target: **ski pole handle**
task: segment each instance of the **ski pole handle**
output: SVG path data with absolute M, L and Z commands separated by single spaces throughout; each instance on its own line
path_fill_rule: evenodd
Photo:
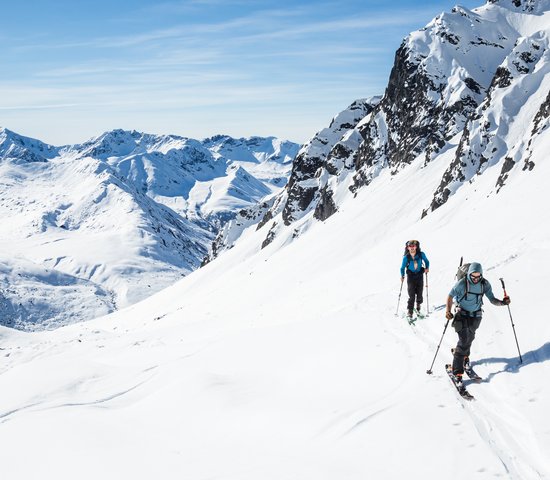
M 502 287 L 504 292 L 504 296 L 507 296 L 505 285 L 503 278 L 498 279 L 501 281 Z

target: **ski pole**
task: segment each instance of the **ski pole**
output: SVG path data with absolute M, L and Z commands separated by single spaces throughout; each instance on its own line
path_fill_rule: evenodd
M 430 375 L 432 374 L 432 369 L 434 364 L 443 339 L 445 333 L 449 323 L 449 319 L 448 318 L 444 328 L 443 333 L 442 335 L 435 354 L 430 368 L 425 372 Z
M 397 307 L 395 315 L 397 316 L 398 314 L 399 306 L 401 295 L 403 284 L 403 278 L 401 278 L 401 286 L 400 288 L 398 300 Z
M 517 338 L 515 327 L 512 316 L 510 307 L 511 306 L 507 305 L 510 318 L 517 347 L 520 360 L 520 363 L 524 363 L 522 361 L 522 356 L 520 350 L 519 344 Z M 502 282 L 502 287 L 504 292 L 504 296 L 507 297 L 508 296 L 506 292 L 505 285 L 503 278 L 500 278 L 501 284 Z
M 428 272 L 426 272 L 426 298 L 427 312 L 428 316 L 430 312 L 429 309 L 429 300 L 428 277 Z

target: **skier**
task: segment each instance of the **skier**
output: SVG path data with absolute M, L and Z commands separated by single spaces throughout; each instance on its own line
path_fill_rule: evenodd
M 462 382 L 465 361 L 469 362 L 470 348 L 475 337 L 475 333 L 481 322 L 482 314 L 483 295 L 487 296 L 491 303 L 498 306 L 504 306 L 510 304 L 510 297 L 505 295 L 502 301 L 494 297 L 491 285 L 483 276 L 482 266 L 475 262 L 470 264 L 466 275 L 455 284 L 449 293 L 446 304 L 446 320 L 454 319 L 452 325 L 458 335 L 458 342 L 454 351 L 452 371 L 458 383 Z M 451 311 L 454 299 L 457 303 L 457 310 L 454 316 Z
M 407 283 L 409 299 L 407 304 L 408 316 L 411 320 L 413 313 L 413 309 L 416 296 L 416 302 L 417 312 L 420 312 L 421 305 L 423 301 L 423 291 L 424 283 L 423 272 L 429 273 L 429 262 L 424 252 L 420 252 L 420 245 L 418 240 L 411 240 L 406 243 L 406 247 L 401 266 L 401 282 L 403 282 L 406 271 L 407 277 Z

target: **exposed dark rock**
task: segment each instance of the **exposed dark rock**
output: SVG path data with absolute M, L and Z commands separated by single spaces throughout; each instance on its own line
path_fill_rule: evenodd
M 464 81 L 468 88 L 477 94 L 481 94 L 482 87 L 472 78 L 471 77 L 467 77 Z
M 450 43 L 457 46 L 461 38 L 456 35 L 455 34 L 443 31 L 439 33 L 440 36 L 445 39 Z
M 379 96 L 374 98 L 355 101 L 349 107 L 334 118 L 328 128 L 321 131 L 306 145 L 302 149 L 295 159 L 289 181 L 286 188 L 287 197 L 282 213 L 284 225 L 289 225 L 306 212 L 315 209 L 320 198 L 319 190 L 326 185 L 315 179 L 319 179 L 322 172 L 327 172 L 329 176 L 337 176 L 343 167 L 353 168 L 345 162 L 349 156 L 353 156 L 353 152 L 344 144 L 339 143 L 346 133 L 354 129 L 359 122 L 374 109 L 379 100 Z
M 515 163 L 513 159 L 509 157 L 506 157 L 501 170 L 499 177 L 496 182 L 497 192 L 503 187 L 508 177 L 508 173 L 515 165 Z
M 262 249 L 269 245 L 274 240 L 276 236 L 275 231 L 277 226 L 277 222 L 274 222 L 261 246 Z
M 524 165 L 522 169 L 522 171 L 527 171 L 525 170 L 531 171 L 535 167 L 535 163 L 534 162 L 530 160 L 530 157 L 525 160 Z
M 512 76 L 510 72 L 507 68 L 503 67 L 498 67 L 493 78 L 492 82 L 491 87 L 505 88 L 511 85 Z
M 361 130 L 364 140 L 359 149 L 356 164 L 357 171 L 350 189 L 355 192 L 360 188 L 369 184 L 380 169 L 388 166 L 393 175 L 420 155 L 424 154 L 426 164 L 430 162 L 452 136 L 461 131 L 469 118 L 478 106 L 480 98 L 475 96 L 481 95 L 485 89 L 474 79 L 470 77 L 464 82 L 473 94 L 464 93 L 461 98 L 448 105 L 442 97 L 446 84 L 432 72 L 427 72 L 423 57 L 410 51 L 405 41 L 397 51 L 384 98 L 371 115 L 371 121 L 364 125 Z
M 535 134 L 540 132 L 540 126 L 542 122 L 550 117 L 550 93 L 549 91 L 545 100 L 541 105 L 534 119 L 534 125 L 530 136 L 534 136 Z
M 471 46 L 472 45 L 479 45 L 492 46 L 492 47 L 504 49 L 504 46 L 501 45 L 497 43 L 488 41 L 480 37 L 479 37 L 474 41 L 470 41 Z
M 319 197 L 320 197 L 314 212 L 314 217 L 319 220 L 323 221 L 327 219 L 332 215 L 338 210 L 333 198 L 333 192 L 326 186 L 321 189 Z
M 465 127 L 461 140 L 457 149 L 455 157 L 453 161 L 444 173 L 440 184 L 434 193 L 434 197 L 428 210 L 423 211 L 422 218 L 427 215 L 428 211 L 434 211 L 445 203 L 448 199 L 451 193 L 449 186 L 454 182 L 461 182 L 465 180 L 463 169 L 465 165 L 462 159 L 469 144 L 469 131 L 467 127 Z

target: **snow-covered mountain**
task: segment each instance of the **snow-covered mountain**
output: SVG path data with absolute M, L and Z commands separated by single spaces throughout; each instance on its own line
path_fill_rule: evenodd
M 361 138 L 356 129 L 358 122 L 371 112 L 380 100 L 380 96 L 356 101 L 332 120 L 330 126 L 320 131 L 300 149 L 293 164 L 289 182 L 284 190 L 267 198 L 262 202 L 239 212 L 236 218 L 226 224 L 218 234 L 214 242 L 208 260 L 215 258 L 220 251 L 232 247 L 243 231 L 253 225 L 261 228 L 277 216 L 282 217 L 287 225 L 297 218 L 301 218 L 312 211 L 316 218 L 326 218 L 335 211 L 334 203 L 326 196 L 326 175 L 319 179 L 319 172 L 326 169 L 336 176 L 341 175 L 353 169 L 356 154 Z M 262 246 L 269 244 L 275 233 L 278 224 L 275 220 Z
M 536 175 L 536 165 L 531 158 L 547 134 L 550 100 L 549 1 L 494 0 L 474 10 L 458 7 L 433 19 L 426 27 L 408 35 L 396 53 L 395 62 L 383 97 L 358 102 L 337 116 L 329 128 L 319 133 L 300 151 L 287 187 L 260 210 L 257 205 L 242 213 L 218 235 L 211 257 L 232 246 L 243 230 L 253 224 L 266 231 L 258 247 L 265 246 L 281 235 L 281 243 L 289 242 L 317 220 L 324 220 L 337 211 L 344 198 L 370 185 L 375 178 L 387 171 L 393 176 L 404 175 L 411 177 L 411 188 L 415 188 L 415 172 L 422 174 L 427 166 L 434 162 L 440 166 L 439 181 L 428 203 L 407 205 L 419 219 L 440 207 L 466 184 L 476 181 L 487 169 L 497 168 L 501 173 L 485 194 L 494 195 L 504 188 L 511 175 Z M 350 122 L 340 122 L 341 128 L 333 128 L 340 116 L 351 116 Z
M 487 84 L 474 79 L 488 93 L 477 98 L 470 87 L 457 90 L 464 102 L 408 91 L 405 79 L 399 88 L 418 99 L 416 116 L 401 120 L 386 98 L 362 103 L 371 110 L 340 138 L 361 144 L 331 162 L 333 147 L 329 145 L 313 175 L 303 154 L 304 174 L 294 168 L 296 192 L 305 192 L 291 200 L 289 190 L 273 195 L 239 219 L 250 222 L 230 249 L 175 284 L 137 304 L 105 317 L 48 331 L 26 333 L 0 326 L 0 464 L 5 478 L 79 479 L 177 479 L 278 480 L 290 478 L 332 480 L 471 479 L 550 480 L 550 383 L 550 324 L 545 316 L 550 237 L 548 222 L 550 151 L 547 60 L 544 39 L 550 23 L 548 2 L 495 1 L 469 13 L 462 9 L 437 17 L 476 26 L 476 17 L 485 25 L 468 49 L 481 65 L 497 65 Z M 511 308 L 486 304 L 470 357 L 483 382 L 466 384 L 476 400 L 468 403 L 459 397 L 443 369 L 458 338 L 440 309 L 452 285 L 460 258 L 481 263 L 497 297 L 504 295 L 499 278 L 505 279 Z M 431 315 L 411 326 L 396 312 L 400 293 L 399 268 L 405 240 L 418 238 L 431 263 L 424 296 Z M 485 57 L 495 36 L 491 29 L 521 34 L 498 64 Z M 432 21 L 434 37 L 426 41 L 426 49 L 457 40 L 462 31 L 438 30 Z M 379 142 L 380 150 L 372 153 L 362 139 L 370 135 Z M 391 73 L 395 80 L 406 74 L 413 83 L 416 70 L 413 63 L 409 71 Z M 434 49 L 423 66 L 443 60 Z M 438 122 L 425 112 L 429 100 L 440 106 L 432 111 Z M 26 179 L 12 164 L 13 184 Z M 447 58 L 444 63 L 460 70 L 461 62 Z M 468 116 L 457 107 L 470 101 L 480 103 L 468 106 Z M 406 135 L 406 121 L 421 122 Z M 334 205 L 317 210 L 322 198 Z M 540 49 L 522 41 L 536 38 Z M 513 58 L 524 72 L 513 70 Z M 420 135 L 424 124 L 430 138 Z M 7 261 L 0 268 L 14 269 Z M 433 375 L 425 374 L 433 362 Z
M 108 132 L 81 145 L 54 147 L 0 128 L 0 210 L 3 221 L 0 227 L 0 253 L 1 323 L 22 328 L 53 326 L 91 318 L 133 303 L 172 283 L 200 266 L 218 229 L 241 209 L 257 203 L 261 198 L 278 190 L 286 183 L 298 145 L 273 138 L 234 139 L 222 136 L 202 142 L 182 137 L 153 135 L 117 130 Z

